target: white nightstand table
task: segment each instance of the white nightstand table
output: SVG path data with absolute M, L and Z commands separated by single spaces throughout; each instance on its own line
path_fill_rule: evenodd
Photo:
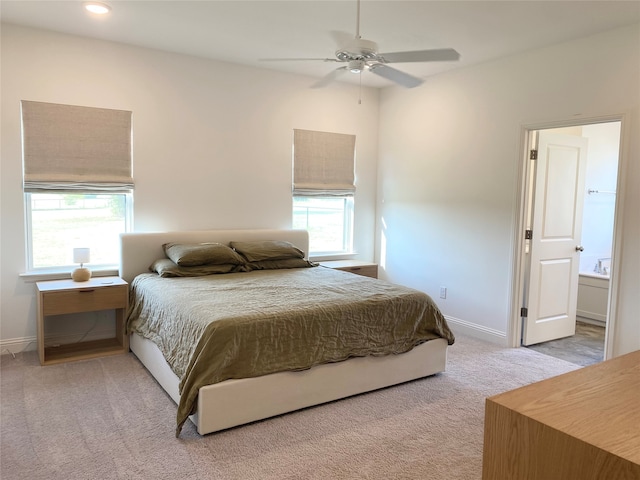
M 41 365 L 46 365 L 76 360 L 93 358 L 101 356 L 125 353 L 129 351 L 129 343 L 124 324 L 126 311 L 128 307 L 128 283 L 118 277 L 96 277 L 84 282 L 75 282 L 71 279 L 37 282 L 37 333 L 39 357 Z M 45 348 L 44 341 L 44 327 L 47 316 L 98 311 L 115 309 L 116 331 L 114 338 L 86 341 Z
M 326 267 L 350 272 L 356 274 L 378 279 L 378 264 L 356 260 L 334 260 L 332 261 L 325 261 L 319 262 L 320 265 Z

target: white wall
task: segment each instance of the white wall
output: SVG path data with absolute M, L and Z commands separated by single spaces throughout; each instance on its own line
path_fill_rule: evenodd
M 640 49 L 640 26 L 637 25 L 429 78 L 421 87 L 410 90 L 386 88 L 380 96 L 380 111 L 378 245 L 383 277 L 424 290 L 436 299 L 455 330 L 465 329 L 482 336 L 507 342 L 513 274 L 515 232 L 518 216 L 520 174 L 523 152 L 522 128 L 529 125 L 607 115 L 625 114 L 623 144 L 626 166 L 618 193 L 624 199 L 623 226 L 619 255 L 621 263 L 614 355 L 640 349 L 640 214 Z M 439 285 L 448 287 L 447 299 L 439 299 Z
M 357 104 L 357 87 L 338 84 L 324 90 L 308 89 L 313 79 L 7 25 L 2 28 L 0 285 L 0 346 L 18 345 L 35 336 L 35 287 L 17 276 L 24 270 L 24 232 L 20 150 L 19 99 L 133 110 L 134 128 L 135 227 L 138 231 L 189 228 L 289 227 L 290 223 L 290 147 L 293 127 L 357 134 L 358 142 L 356 237 L 361 259 L 373 258 L 372 239 L 375 231 L 382 276 L 432 294 L 456 329 L 464 328 L 479 335 L 504 340 L 509 323 L 521 148 L 522 125 L 610 114 L 627 114 L 623 133 L 626 164 L 618 194 L 624 198 L 621 282 L 618 301 L 616 355 L 640 348 L 640 245 L 640 160 L 639 27 L 624 29 L 429 78 L 423 86 L 412 90 L 389 88 L 380 93 L 365 88 L 362 105 Z M 447 300 L 437 299 L 440 285 L 448 287 Z
M 364 88 L 362 92 L 362 105 L 358 105 L 358 86 L 337 84 L 325 89 L 309 89 L 314 79 L 117 44 L 2 24 L 1 161 L 1 287 L 0 346 L 14 351 L 36 336 L 35 285 L 18 277 L 25 270 L 25 249 L 20 132 L 20 99 L 129 110 L 133 111 L 135 199 L 134 228 L 138 231 L 156 231 L 177 229 L 291 227 L 291 158 L 292 130 L 296 128 L 355 134 L 357 138 L 355 245 L 361 259 L 373 260 L 377 163 L 378 90 Z
M 589 139 L 582 231 L 582 244 L 585 248 L 580 257 L 580 272 L 593 273 L 599 259 L 606 258 L 611 258 L 616 198 L 616 193 L 619 149 L 620 126 L 618 122 L 607 123 L 583 126 L 582 135 Z M 597 190 L 601 193 L 588 194 L 588 190 Z

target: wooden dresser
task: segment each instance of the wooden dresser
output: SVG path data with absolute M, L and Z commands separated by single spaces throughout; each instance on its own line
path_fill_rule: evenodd
M 632 353 L 488 398 L 486 403 L 482 480 L 640 480 L 640 350 Z

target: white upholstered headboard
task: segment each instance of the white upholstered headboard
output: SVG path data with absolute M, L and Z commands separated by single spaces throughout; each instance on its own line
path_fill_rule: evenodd
M 119 276 L 129 283 L 140 273 L 148 273 L 150 265 L 157 259 L 165 257 L 162 245 L 169 242 L 193 243 L 206 242 L 216 242 L 227 244 L 232 241 L 249 241 L 278 240 L 290 242 L 306 253 L 304 257 L 308 257 L 309 241 L 307 230 L 257 229 L 255 230 L 203 230 L 195 231 L 124 233 L 120 235 L 120 259 Z

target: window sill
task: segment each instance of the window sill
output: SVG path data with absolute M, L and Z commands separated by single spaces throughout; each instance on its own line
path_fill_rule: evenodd
M 18 274 L 25 282 L 34 282 L 50 280 L 61 280 L 70 278 L 71 274 L 71 270 L 64 270 L 50 269 L 52 270 L 31 271 Z M 119 276 L 119 271 L 117 267 L 113 266 L 114 267 L 104 267 L 93 269 L 91 269 L 92 277 L 115 276 Z
M 326 254 L 310 255 L 308 260 L 315 262 L 337 260 L 347 260 L 354 259 L 358 254 L 354 252 L 352 253 Z

